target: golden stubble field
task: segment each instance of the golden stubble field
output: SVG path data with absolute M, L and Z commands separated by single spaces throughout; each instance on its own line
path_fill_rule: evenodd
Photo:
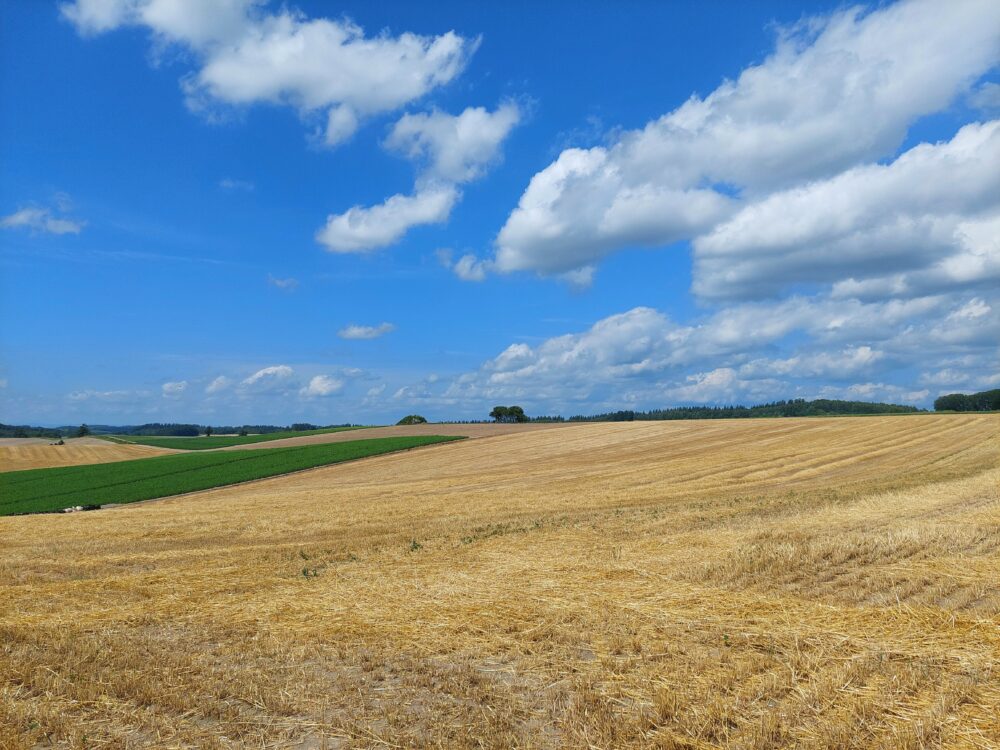
M 0 518 L 0 747 L 286 747 L 873 748 L 1000 748 L 1000 416 L 924 415 L 907 417 L 588 424 L 473 440 L 115 510 L 81 514 Z
M 126 445 L 89 437 L 67 439 L 62 446 L 51 444 L 52 440 L 38 439 L 0 439 L 0 472 L 40 468 L 46 468 L 114 462 L 151 457 L 176 452 L 170 450 L 139 445 Z

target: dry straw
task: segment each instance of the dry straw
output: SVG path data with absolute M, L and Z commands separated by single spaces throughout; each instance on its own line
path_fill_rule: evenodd
M 577 425 L 481 439 L 112 511 L 0 519 L 0 747 L 252 747 L 907 748 L 1000 746 L 1000 416 L 934 416 Z

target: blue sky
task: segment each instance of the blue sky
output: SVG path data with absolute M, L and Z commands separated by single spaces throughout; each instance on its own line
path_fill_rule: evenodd
M 1000 385 L 1000 83 L 1000 9 L 991 1 L 907 2 L 849 8 L 839 3 L 402 3 L 271 3 L 248 0 L 88 0 L 54 3 L 22 1 L 0 7 L 0 406 L 3 422 L 385 422 L 415 411 L 432 419 L 484 417 L 494 403 L 519 403 L 534 414 L 826 396 L 928 404 L 941 393 Z

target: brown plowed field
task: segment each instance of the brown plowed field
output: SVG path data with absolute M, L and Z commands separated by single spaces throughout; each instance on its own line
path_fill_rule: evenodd
M 0 747 L 276 747 L 871 748 L 1000 748 L 1000 415 L 930 415 L 905 417 L 587 424 L 467 441 L 106 512 L 0 518 Z
M 0 472 L 27 469 L 44 468 L 113 462 L 173 453 L 172 450 L 146 446 L 118 444 L 95 438 L 83 438 L 67 439 L 62 446 L 49 444 L 53 441 L 28 438 L 23 439 L 11 438 L 0 443 Z

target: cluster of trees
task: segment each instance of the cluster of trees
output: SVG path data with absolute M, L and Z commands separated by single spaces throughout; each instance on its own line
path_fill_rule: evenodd
M 728 406 L 702 406 L 678 407 L 646 411 L 625 410 L 587 416 L 580 415 L 571 417 L 567 420 L 560 416 L 539 417 L 531 421 L 551 422 L 646 421 L 690 419 L 704 419 L 852 415 L 910 413 L 921 411 L 915 407 L 895 404 L 821 399 L 813 400 L 795 399 L 778 401 L 748 407 L 740 405 Z
M 975 411 L 1000 411 L 1000 389 L 996 389 L 977 393 L 969 394 L 954 393 L 945 395 L 936 399 L 934 403 L 934 411 L 956 411 L 960 412 Z
M 412 414 L 404 417 L 397 422 L 397 425 L 403 425 L 426 424 L 428 420 L 424 417 L 416 414 Z
M 532 421 L 526 415 L 522 407 L 516 405 L 512 406 L 495 406 L 488 416 L 498 423 L 520 423 Z

